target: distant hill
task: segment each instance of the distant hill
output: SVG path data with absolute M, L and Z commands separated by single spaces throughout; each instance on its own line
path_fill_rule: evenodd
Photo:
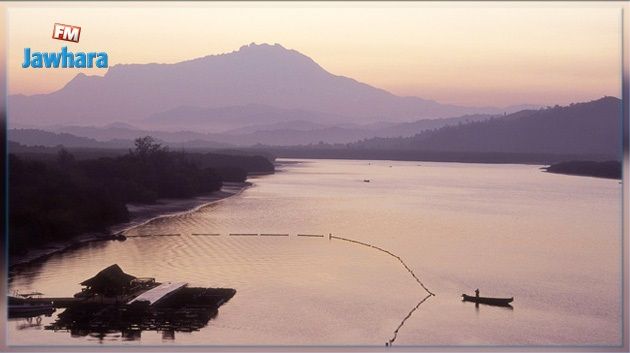
M 326 128 L 332 126 L 327 124 L 314 122 L 306 120 L 293 120 L 289 121 L 266 124 L 257 124 L 239 128 L 223 131 L 224 134 L 233 135 L 241 135 L 253 133 L 261 131 L 291 130 L 302 131 L 311 131 Z M 355 124 L 347 124 L 354 128 L 359 128 L 359 126 Z
M 310 58 L 294 50 L 286 49 L 280 45 L 250 44 L 230 53 L 207 56 L 172 64 L 123 64 L 112 66 L 104 76 L 89 76 L 78 74 L 60 90 L 47 94 L 9 96 L 10 117 L 15 123 L 44 125 L 60 124 L 102 125 L 114 122 L 122 122 L 134 125 L 150 120 L 186 129 L 187 124 L 195 123 L 195 129 L 203 122 L 209 127 L 222 117 L 236 119 L 255 118 L 256 123 L 278 122 L 275 113 L 265 115 L 262 106 L 292 111 L 290 120 L 311 120 L 315 114 L 323 118 L 335 117 L 335 123 L 363 123 L 379 121 L 399 122 L 430 118 L 456 117 L 466 114 L 514 112 L 519 108 L 470 107 L 445 104 L 417 97 L 402 97 L 347 77 L 336 75 L 327 71 Z M 261 114 L 253 116 L 246 111 L 253 106 Z
M 43 128 L 45 130 L 59 133 L 63 132 L 78 136 L 91 138 L 100 141 L 109 141 L 118 139 L 127 140 L 133 140 L 138 137 L 145 136 L 151 136 L 165 143 L 173 145 L 176 144 L 183 144 L 194 141 L 203 143 L 207 147 L 220 148 L 231 147 L 231 144 L 222 141 L 227 140 L 219 138 L 221 135 L 202 133 L 194 131 L 163 131 L 124 127 L 95 127 L 91 126 L 62 125 Z
M 173 148 L 200 149 L 222 149 L 240 146 L 258 148 L 288 146 L 302 146 L 311 150 L 299 149 L 300 156 L 325 156 L 336 159 L 335 154 L 343 154 L 344 158 L 355 156 L 362 158 L 378 156 L 389 159 L 409 158 L 416 159 L 429 158 L 433 160 L 443 158 L 462 161 L 482 159 L 489 161 L 562 161 L 569 157 L 573 159 L 620 159 L 620 135 L 620 100 L 613 97 L 605 97 L 595 101 L 537 110 L 525 110 L 506 115 L 472 115 L 446 119 L 427 119 L 406 123 L 381 122 L 363 125 L 353 124 L 330 125 L 299 121 L 291 121 L 234 130 L 223 133 L 207 133 L 192 131 L 169 131 L 143 130 L 126 125 L 116 124 L 103 127 L 65 126 L 51 127 L 55 132 L 32 129 L 9 129 L 9 140 L 28 146 L 57 146 L 95 148 L 129 148 L 137 137 L 150 135 Z M 480 157 L 462 156 L 461 153 L 475 153 Z M 377 155 L 368 151 L 380 151 Z M 289 150 L 281 149 L 283 155 Z M 367 151 L 358 154 L 352 151 Z M 323 155 L 322 148 L 327 150 Z
M 409 150 L 460 152 L 542 153 L 607 156 L 611 159 L 621 159 L 621 101 L 614 97 L 605 97 L 598 100 L 561 107 L 557 106 L 552 108 L 537 110 L 525 110 L 499 118 L 465 124 L 449 126 L 425 132 L 406 138 L 377 138 L 361 141 L 348 147 L 356 149 Z
M 134 140 L 139 137 L 148 136 L 154 136 L 159 143 L 176 149 L 183 148 L 191 148 L 218 149 L 232 147 L 232 145 L 213 142 L 205 139 L 199 140 L 194 139 L 195 133 L 167 133 L 153 132 L 138 130 L 132 130 L 124 128 L 106 128 L 107 134 L 96 128 L 90 128 L 76 127 L 68 130 L 87 132 L 87 135 L 100 135 L 111 136 L 111 138 L 96 139 L 63 132 L 54 132 L 36 129 L 8 129 L 8 141 L 18 143 L 20 149 L 27 147 L 53 147 L 62 146 L 68 148 L 113 149 L 126 149 L 134 147 Z M 165 136 L 172 137 L 171 141 L 166 141 L 160 138 Z M 121 138 L 113 138 L 118 135 Z
M 9 141 L 13 141 L 25 146 L 33 146 L 52 147 L 62 145 L 66 147 L 106 148 L 125 148 L 133 146 L 132 140 L 117 140 L 104 142 L 85 137 L 81 137 L 67 133 L 57 133 L 35 129 L 11 129 L 7 132 Z
M 408 137 L 417 134 L 426 130 L 434 129 L 452 125 L 456 125 L 460 124 L 487 120 L 491 118 L 500 118 L 504 115 L 476 114 L 472 114 L 459 117 L 435 119 L 423 119 L 411 122 L 395 123 L 376 123 L 365 126 L 368 129 L 375 132 L 375 137 Z
M 141 122 L 144 127 L 171 130 L 192 129 L 203 132 L 216 132 L 247 127 L 280 124 L 286 124 L 297 120 L 310 122 L 314 124 L 331 124 L 351 120 L 351 118 L 335 114 L 329 114 L 299 109 L 282 109 L 263 104 L 245 104 L 247 105 L 202 108 L 194 106 L 181 106 L 151 115 Z
M 252 125 L 247 127 L 230 130 L 220 133 L 207 133 L 189 130 L 173 131 L 167 131 L 151 129 L 141 129 L 127 124 L 115 123 L 100 127 L 71 125 L 56 125 L 34 129 L 22 129 L 22 134 L 13 138 L 19 138 L 22 143 L 27 145 L 40 140 L 37 134 L 42 130 L 53 132 L 57 134 L 55 142 L 63 140 L 59 134 L 64 133 L 74 135 L 74 137 L 85 137 L 101 142 L 109 142 L 113 140 L 132 140 L 138 137 L 150 135 L 174 147 L 194 148 L 198 147 L 209 148 L 228 148 L 234 146 L 250 146 L 260 144 L 272 146 L 303 145 L 322 142 L 327 143 L 348 143 L 377 136 L 384 137 L 392 137 L 411 136 L 428 129 L 466 122 L 478 121 L 488 119 L 493 116 L 478 114 L 454 118 L 434 119 L 426 119 L 405 123 L 394 123 L 382 122 L 363 125 L 355 124 L 333 125 L 296 120 L 269 124 Z M 90 146 L 95 141 L 90 141 Z M 48 141 L 51 137 L 43 140 Z

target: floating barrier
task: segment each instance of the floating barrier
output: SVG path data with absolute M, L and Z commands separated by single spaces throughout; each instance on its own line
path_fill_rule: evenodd
M 133 235 L 129 235 L 125 236 L 128 238 L 143 237 L 164 237 L 177 236 L 181 236 L 181 234 L 179 233 L 171 233 L 167 234 L 147 234 Z
M 397 338 L 399 330 L 403 327 L 405 323 L 421 305 L 431 297 L 436 295 L 428 289 L 409 266 L 403 261 L 401 257 L 385 249 L 378 246 L 356 240 L 332 235 L 330 232 L 327 236 L 329 240 L 335 239 L 371 248 L 387 254 L 392 257 L 398 260 L 405 269 L 424 290 L 428 293 L 403 319 L 395 330 L 394 330 L 392 338 L 385 343 L 386 346 L 391 346 Z M 258 236 L 265 237 L 290 237 L 290 233 L 228 233 L 229 236 L 247 236 L 254 237 Z M 169 234 L 146 234 L 131 236 L 127 237 L 140 237 L 163 236 L 179 236 L 182 234 L 176 233 L 171 233 Z M 297 233 L 296 237 L 325 238 L 327 235 L 319 234 Z M 192 236 L 200 236 L 219 237 L 224 234 L 218 233 L 191 233 Z
M 397 259 L 412 276 L 423 289 L 431 296 L 435 296 L 435 294 L 429 290 L 415 274 L 406 264 L 400 257 L 394 254 L 389 251 L 374 245 L 346 238 L 330 235 L 329 234 L 329 239 L 336 239 L 369 247 L 380 251 L 386 253 L 391 256 Z
M 391 346 L 396 339 L 399 331 L 404 325 L 405 323 L 422 304 L 432 296 L 433 295 L 429 294 L 420 301 L 407 315 L 401 322 L 397 328 L 394 331 L 393 337 L 386 343 L 386 346 Z

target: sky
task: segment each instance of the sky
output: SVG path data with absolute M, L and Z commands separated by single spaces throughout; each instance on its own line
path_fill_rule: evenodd
M 34 94 L 51 92 L 60 89 L 78 73 L 104 75 L 107 69 L 25 69 L 21 67 L 25 46 L 35 51 L 58 51 L 66 44 L 70 51 L 107 51 L 110 66 L 121 63 L 173 63 L 207 55 L 231 52 L 248 43 L 277 43 L 305 54 L 333 74 L 346 76 L 402 96 L 416 96 L 441 102 L 473 106 L 503 106 L 521 104 L 554 105 L 596 99 L 606 95 L 620 96 L 621 76 L 621 9 L 625 3 L 517 2 L 473 3 L 402 2 L 398 3 L 354 2 L 252 3 L 248 2 L 182 3 L 27 3 L 8 3 L 8 60 L 9 90 L 11 94 Z M 82 27 L 80 44 L 70 43 L 50 39 L 55 21 Z

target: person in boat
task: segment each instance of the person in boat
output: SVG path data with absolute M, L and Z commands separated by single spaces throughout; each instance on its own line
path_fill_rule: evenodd
M 480 297 L 479 294 L 480 293 L 479 289 L 476 289 L 475 291 L 475 295 L 477 299 Z

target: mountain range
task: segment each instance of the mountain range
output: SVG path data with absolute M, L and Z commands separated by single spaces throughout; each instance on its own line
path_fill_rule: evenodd
M 101 128 L 73 126 L 56 127 L 57 132 L 34 129 L 9 129 L 9 140 L 27 146 L 54 146 L 102 148 L 128 148 L 136 137 L 149 135 L 174 148 L 193 148 L 216 149 L 254 147 L 257 151 L 265 150 L 279 156 L 307 158 L 339 158 L 433 160 L 504 162 L 527 162 L 562 161 L 566 159 L 619 160 L 621 156 L 621 100 L 614 97 L 604 97 L 594 101 L 534 110 L 525 110 L 510 114 L 494 116 L 478 115 L 449 119 L 428 119 L 410 123 L 380 123 L 362 126 L 363 130 L 351 130 L 354 126 L 328 128 L 309 122 L 289 124 L 294 130 L 279 130 L 277 125 L 269 126 L 270 131 L 259 127 L 253 132 L 245 130 L 240 134 L 212 134 L 187 131 L 173 132 L 140 130 L 126 124 L 117 123 Z M 354 133 L 369 131 L 374 134 L 399 133 L 404 131 L 408 137 L 372 137 L 349 143 L 328 143 L 324 142 L 290 143 L 295 140 L 319 137 L 318 132 L 325 132 L 332 137 L 334 129 L 348 129 Z M 265 136 L 270 142 L 261 142 Z
M 353 79 L 328 72 L 309 57 L 276 44 L 250 44 L 230 53 L 208 56 L 172 64 L 124 64 L 112 66 L 103 77 L 79 74 L 60 90 L 47 94 L 9 96 L 9 140 L 25 145 L 107 148 L 128 148 L 136 137 L 149 135 L 174 148 L 226 148 L 256 146 L 305 146 L 309 148 L 342 147 L 347 150 L 426 151 L 496 153 L 544 153 L 574 155 L 607 155 L 617 159 L 620 149 L 620 99 L 608 96 L 591 102 L 544 108 L 525 105 L 502 108 L 492 107 L 469 107 L 445 104 L 417 97 L 402 97 Z
M 455 117 L 470 114 L 501 114 L 521 110 L 528 106 L 505 107 L 468 107 L 441 103 L 417 97 L 402 97 L 347 77 L 336 75 L 327 71 L 310 58 L 294 50 L 287 49 L 278 44 L 252 44 L 230 53 L 208 56 L 172 64 L 122 64 L 111 66 L 104 76 L 77 75 L 61 89 L 47 94 L 9 96 L 9 115 L 11 124 L 51 125 L 55 124 L 93 126 L 100 126 L 119 121 L 145 128 L 213 132 L 256 125 L 293 121 L 306 121 L 329 124 L 415 121 L 425 118 Z

